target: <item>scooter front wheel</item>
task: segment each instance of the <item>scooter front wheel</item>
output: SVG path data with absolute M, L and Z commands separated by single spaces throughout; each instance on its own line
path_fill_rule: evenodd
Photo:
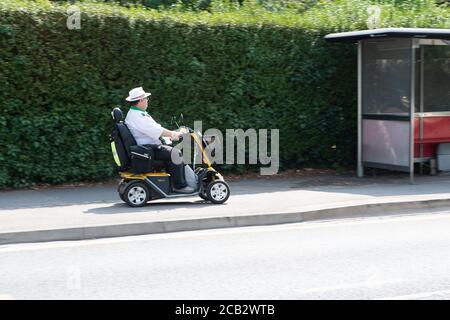
M 230 195 L 230 189 L 228 185 L 225 181 L 221 180 L 217 180 L 209 183 L 206 189 L 206 195 L 209 201 L 210 200 L 212 203 L 217 204 L 221 204 L 225 202 L 226 202 Z

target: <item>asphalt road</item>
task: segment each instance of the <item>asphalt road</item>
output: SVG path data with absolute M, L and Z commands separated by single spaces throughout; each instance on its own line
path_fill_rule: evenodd
M 372 218 L 328 221 L 285 225 L 201 231 L 84 241 L 0 246 L 0 299 L 370 299 L 450 299 L 450 211 L 431 215 L 392 216 Z

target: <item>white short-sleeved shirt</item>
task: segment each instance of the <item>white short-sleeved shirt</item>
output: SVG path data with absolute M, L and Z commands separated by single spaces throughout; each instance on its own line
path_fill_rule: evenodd
M 162 133 L 164 128 L 153 119 L 147 112 L 140 109 L 136 107 L 132 106 L 127 114 L 125 119 L 125 123 L 129 129 L 131 133 L 135 139 L 138 145 L 151 144 L 161 144 L 161 141 L 159 139 Z

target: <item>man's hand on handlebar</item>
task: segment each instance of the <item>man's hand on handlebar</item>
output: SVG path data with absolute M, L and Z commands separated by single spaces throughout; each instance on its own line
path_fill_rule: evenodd
M 171 140 L 175 141 L 179 141 L 182 137 L 183 134 L 189 133 L 189 130 L 186 128 L 183 127 L 176 131 L 172 131 L 172 133 Z
M 190 133 L 189 132 L 189 130 L 185 127 L 180 127 L 178 131 L 179 132 L 182 134 Z
M 182 134 L 180 132 L 176 131 L 172 131 L 172 133 L 171 140 L 174 141 L 179 141 Z

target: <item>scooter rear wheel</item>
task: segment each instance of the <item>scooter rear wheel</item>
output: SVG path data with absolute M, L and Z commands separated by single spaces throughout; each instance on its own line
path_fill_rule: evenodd
M 146 205 L 150 198 L 150 191 L 146 184 L 142 182 L 134 182 L 129 185 L 126 189 L 123 194 L 123 199 L 129 206 L 134 207 L 141 207 Z

